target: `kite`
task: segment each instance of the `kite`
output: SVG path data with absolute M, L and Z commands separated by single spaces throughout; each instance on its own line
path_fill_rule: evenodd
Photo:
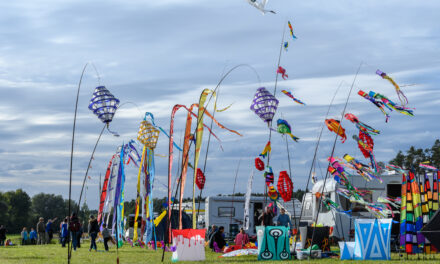
M 377 100 L 374 98 L 365 93 L 364 91 L 360 90 L 359 89 L 358 94 L 371 102 L 378 107 L 381 111 L 386 117 L 385 123 L 386 122 L 388 122 L 389 117 L 390 117 L 388 113 L 385 111 L 384 104 L 382 101 Z
M 351 210 L 345 211 L 344 211 L 340 209 L 340 205 L 336 203 L 330 199 L 328 198 L 324 198 L 322 201 L 323 205 L 325 206 L 327 210 L 331 210 L 333 209 L 337 212 L 346 214 L 350 216 Z
M 275 14 L 277 13 L 274 11 L 265 9 L 265 5 L 267 4 L 268 0 L 260 0 L 262 1 L 254 0 L 247 0 L 248 3 L 256 8 L 261 11 L 263 15 L 268 12 Z
M 285 50 L 285 51 L 289 51 L 288 50 L 289 43 L 287 42 L 288 41 L 284 42 L 283 46 Z
M 285 90 L 282 90 L 282 94 L 283 92 L 284 94 L 292 99 L 294 99 L 292 100 L 300 104 L 305 105 L 305 103 L 296 98 L 289 92 Z
M 197 168 L 197 172 L 196 183 L 197 187 L 201 190 L 204 188 L 205 182 L 206 181 L 205 176 L 201 169 L 199 168 Z
M 363 154 L 365 158 L 370 158 L 371 164 L 373 169 L 377 172 L 377 164 L 373 154 L 374 142 L 370 135 L 365 133 L 364 132 L 363 134 L 361 130 L 359 133 L 359 137 L 355 135 L 353 135 L 353 139 L 357 141 L 358 145 L 359 150 L 360 149 Z
M 438 171 L 439 170 L 435 167 L 427 164 L 421 163 L 420 162 L 419 166 L 424 168 L 425 169 L 434 171 Z
M 378 69 L 376 72 L 376 74 L 387 80 L 394 86 L 399 99 L 402 105 L 405 106 L 408 104 L 408 100 L 407 98 L 401 90 L 400 88 L 395 81 L 384 72 L 383 72 Z
M 403 106 L 398 105 L 389 99 L 385 96 L 378 93 L 376 93 L 372 91 L 370 91 L 369 94 L 370 97 L 381 100 L 387 108 L 391 111 L 394 109 L 396 111 L 403 114 L 410 116 L 414 116 L 413 111 L 414 110 Z
M 263 87 L 260 87 L 255 94 L 251 105 L 250 108 L 254 113 L 270 126 L 274 115 L 275 115 L 278 105 L 279 102 L 278 99 Z
M 269 198 L 273 201 L 277 201 L 279 199 L 279 195 L 277 191 L 273 186 L 269 186 L 268 190 L 268 194 Z
M 279 177 L 277 184 L 277 189 L 284 202 L 287 202 L 291 200 L 292 196 L 293 188 L 293 184 L 288 174 L 287 175 L 287 171 L 281 171 Z
M 258 157 L 256 158 L 255 159 L 255 166 L 257 170 L 262 171 L 264 170 L 264 162 Z
M 105 86 L 99 86 L 95 88 L 95 89 L 92 97 L 89 104 L 88 108 L 104 123 L 105 123 L 108 131 L 115 136 L 119 137 L 119 134 L 110 130 L 109 126 L 119 106 L 120 100 L 115 97 L 109 90 L 107 90 Z
M 290 135 L 290 136 L 296 143 L 299 139 L 299 138 L 295 136 L 291 133 L 291 127 L 286 120 L 280 119 L 278 119 L 277 122 L 277 132 L 279 132 L 281 134 L 285 134 Z
M 359 120 L 354 114 L 348 113 L 343 116 L 348 120 L 355 124 L 358 129 L 365 133 L 367 133 L 371 135 L 376 135 L 380 134 L 380 131 L 375 129 L 368 125 L 360 121 Z
M 368 181 L 370 181 L 372 179 L 376 179 L 380 182 L 382 183 L 384 181 L 379 177 L 377 176 L 370 170 L 368 165 L 362 163 L 353 157 L 347 154 L 345 154 L 343 158 L 343 159 L 351 165 L 354 170 L 365 179 Z
M 292 37 L 294 40 L 298 38 L 294 35 L 293 31 L 293 28 L 290 22 L 291 21 L 288 21 L 288 25 L 290 30 L 290 33 Z
M 265 158 L 271 151 L 271 145 L 270 141 L 268 141 L 261 154 L 258 155 L 262 157 Z
M 264 174 L 266 185 L 269 186 L 274 183 L 274 174 L 272 168 L 273 167 L 268 166 L 266 169 L 265 173 Z
M 281 74 L 283 79 L 286 80 L 288 78 L 288 74 L 287 76 L 286 71 L 283 67 L 279 66 L 277 70 L 277 74 Z
M 346 134 L 345 133 L 345 129 L 340 125 L 340 121 L 333 119 L 327 119 L 326 118 L 325 123 L 330 131 L 334 132 L 341 137 L 342 144 L 343 143 L 344 143 L 347 138 Z

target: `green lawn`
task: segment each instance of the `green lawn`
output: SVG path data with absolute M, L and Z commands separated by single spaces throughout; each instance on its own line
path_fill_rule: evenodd
M 58 244 L 52 244 L 40 246 L 33 245 L 31 246 L 24 246 L 0 247 L 0 264 L 19 263 L 67 263 L 67 248 L 63 248 Z M 73 253 L 71 263 L 116 263 L 116 252 L 115 247 L 111 248 L 109 252 L 103 252 L 103 243 L 98 243 L 98 252 L 88 252 L 88 241 L 84 241 L 82 248 Z M 132 264 L 143 263 L 160 263 L 162 254 L 162 251 L 158 251 L 148 250 L 137 247 L 132 248 L 128 243 L 119 250 L 120 263 L 128 263 Z M 258 260 L 256 256 L 245 256 L 234 258 L 218 258 L 219 254 L 206 250 L 206 261 L 197 263 L 254 263 Z M 294 261 L 300 263 L 357 263 L 354 261 L 341 261 L 337 259 L 324 259 L 320 260 L 312 260 Z M 417 256 L 413 256 L 411 263 L 421 262 L 426 263 L 439 263 L 440 259 L 440 255 L 436 256 L 437 260 L 433 260 L 434 256 L 427 257 L 431 260 L 424 260 L 421 254 L 419 262 Z M 405 261 L 404 259 L 400 260 L 398 254 L 393 254 L 393 260 L 386 263 L 401 263 Z M 171 263 L 171 253 L 166 253 L 164 263 Z M 12 240 L 14 244 L 18 244 L 19 240 L 19 236 L 12 236 Z M 382 262 L 378 261 L 363 261 L 362 263 L 368 264 L 372 263 L 377 264 Z M 279 262 L 261 262 L 264 263 L 281 263 Z

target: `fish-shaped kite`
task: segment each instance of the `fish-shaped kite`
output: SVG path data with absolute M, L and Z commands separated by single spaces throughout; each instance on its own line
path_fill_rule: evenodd
M 278 119 L 277 122 L 277 131 L 282 134 L 285 134 L 290 135 L 290 136 L 293 140 L 297 142 L 299 139 L 298 137 L 294 136 L 291 132 L 291 127 L 286 120 L 280 119 Z
M 266 145 L 261 154 L 258 155 L 264 158 L 266 157 L 269 152 L 271 152 L 271 143 L 269 140 Z
M 375 129 L 368 125 L 360 121 L 359 120 L 354 114 L 348 113 L 343 116 L 348 120 L 355 124 L 358 129 L 365 133 L 367 133 L 371 135 L 376 135 L 380 134 L 380 131 Z
M 393 110 L 394 110 L 400 113 L 410 116 L 414 116 L 413 111 L 411 108 L 406 108 L 408 107 L 398 105 L 389 99 L 385 96 L 381 94 L 370 91 L 369 94 L 369 96 L 375 98 L 373 99 L 378 99 L 382 101 L 387 108 L 392 111 Z
M 275 14 L 277 13 L 273 11 L 265 9 L 265 5 L 267 4 L 268 0 L 260 0 L 262 1 L 254 0 L 247 0 L 248 3 L 253 6 L 259 10 L 263 13 L 263 15 L 268 12 Z
M 376 74 L 387 80 L 394 86 L 399 99 L 402 105 L 402 106 L 406 106 L 408 104 L 408 100 L 407 98 L 401 90 L 398 84 L 390 77 L 384 72 L 378 69 L 376 72 Z
M 344 143 L 347 138 L 346 134 L 345 133 L 345 129 L 340 125 L 340 121 L 339 120 L 331 119 L 327 119 L 326 118 L 325 123 L 330 131 L 337 133 L 341 138 L 342 143 Z
M 277 74 L 281 74 L 283 79 L 286 80 L 288 78 L 288 74 L 287 76 L 286 71 L 283 67 L 279 66 L 277 70 Z
M 289 91 L 283 90 L 280 92 L 284 93 L 284 94 L 292 99 L 294 99 L 292 100 L 300 104 L 305 105 L 305 103 L 294 97 Z
M 298 38 L 294 35 L 293 31 L 293 28 L 290 22 L 291 21 L 288 21 L 288 25 L 290 30 L 290 33 L 292 37 L 294 40 Z

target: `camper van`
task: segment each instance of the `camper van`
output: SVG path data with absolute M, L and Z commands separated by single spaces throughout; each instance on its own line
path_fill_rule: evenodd
M 338 183 L 333 179 L 328 178 L 324 185 L 324 180 L 317 181 L 310 192 L 306 193 L 303 198 L 303 211 L 300 226 L 311 225 L 314 220 L 318 216 L 316 223 L 321 223 L 327 226 L 333 227 L 333 236 L 349 242 L 349 234 L 354 232 L 354 219 L 359 218 L 374 218 L 362 205 L 355 204 L 351 204 L 350 201 L 336 192 Z M 393 171 L 387 171 L 380 176 L 384 182 L 382 184 L 377 180 L 368 181 L 357 175 L 350 178 L 350 182 L 360 190 L 369 190 L 372 194 L 366 195 L 365 200 L 372 201 L 376 201 L 380 197 L 401 197 L 401 186 L 402 176 Z M 341 206 L 343 211 L 352 210 L 352 218 L 342 213 L 336 213 L 332 210 L 327 209 L 321 205 L 319 214 L 318 211 L 319 205 L 316 196 L 317 192 L 322 193 Z M 398 233 L 399 227 L 393 224 L 392 234 Z M 400 214 L 394 214 L 394 220 L 399 221 Z
M 240 227 L 243 227 L 244 217 L 245 197 L 229 196 L 214 196 L 210 197 L 207 197 L 205 201 L 205 223 L 207 228 L 213 225 L 220 226 L 224 226 L 225 230 L 225 236 L 228 238 L 234 238 L 239 231 Z M 272 202 L 264 197 L 250 197 L 249 214 L 250 223 L 249 228 L 246 232 L 251 236 L 256 234 L 256 228 L 259 224 L 258 217 L 262 214 L 265 204 Z M 279 203 L 286 209 L 286 213 L 291 216 L 292 225 L 299 217 L 301 206 L 299 200 L 290 201 L 285 203 L 280 198 Z

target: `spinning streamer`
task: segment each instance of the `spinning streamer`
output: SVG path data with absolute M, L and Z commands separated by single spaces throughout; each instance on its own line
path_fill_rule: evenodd
M 115 132 L 109 131 L 109 125 L 112 120 L 114 115 L 116 111 L 119 106 L 120 101 L 116 98 L 103 86 L 99 86 L 95 88 L 93 95 L 91 99 L 88 107 L 102 122 L 106 124 L 109 132 L 116 136 L 120 136 Z

